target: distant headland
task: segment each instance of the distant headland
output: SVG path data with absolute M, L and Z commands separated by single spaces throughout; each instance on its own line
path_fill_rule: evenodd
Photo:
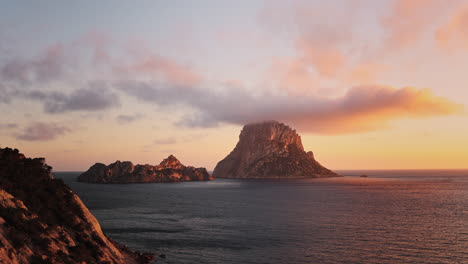
M 312 152 L 305 152 L 302 143 L 301 138 L 295 131 L 285 124 L 275 121 L 267 121 L 263 122 L 245 125 L 240 133 L 239 140 L 233 151 L 225 158 L 218 163 L 213 172 L 214 178 L 306 178 L 335 177 L 339 175 L 324 167 L 316 161 Z

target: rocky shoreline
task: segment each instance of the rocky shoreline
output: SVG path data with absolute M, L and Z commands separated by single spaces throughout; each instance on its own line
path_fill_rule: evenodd
M 107 238 L 103 232 L 97 220 L 74 192 L 60 179 L 55 179 L 51 173 L 52 167 L 48 166 L 43 158 L 27 158 L 16 149 L 6 148 L 0 150 L 0 263 L 18 264 L 23 263 L 50 263 L 54 264 L 65 263 L 140 264 L 147 264 L 154 260 L 154 255 L 135 252 Z

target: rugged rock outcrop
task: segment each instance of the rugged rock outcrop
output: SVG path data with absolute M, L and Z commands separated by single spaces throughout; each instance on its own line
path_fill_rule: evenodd
M 109 264 L 148 263 L 153 259 L 152 255 L 136 253 L 112 241 L 105 236 L 98 222 L 76 194 L 59 179 L 55 179 L 51 173 L 51 167 L 46 164 L 43 158 L 28 159 L 16 149 L 5 148 L 0 150 L 0 263 L 16 264 L 21 263 L 105 263 Z
M 82 174 L 78 177 L 78 181 L 82 182 L 97 183 L 145 183 L 168 182 L 199 181 L 206 181 L 214 179 L 209 174 L 205 168 L 197 168 L 190 166 L 184 166 L 177 158 L 171 155 L 169 157 L 163 160 L 160 164 L 155 166 L 146 164 L 144 165 L 135 165 L 129 161 L 117 161 L 107 166 L 101 163 L 97 163 L 89 168 L 86 172 Z
M 218 178 L 286 178 L 329 177 L 338 176 L 337 174 L 319 164 L 315 159 L 311 151 L 305 153 L 300 137 L 296 132 L 285 124 L 274 121 L 265 122 L 245 125 L 240 134 L 238 143 L 232 152 L 224 159 L 218 163 L 213 172 L 213 177 Z

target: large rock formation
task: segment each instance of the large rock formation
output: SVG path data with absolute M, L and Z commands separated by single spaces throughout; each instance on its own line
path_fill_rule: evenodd
M 16 149 L 5 148 L 0 150 L 0 263 L 18 264 L 23 263 L 105 263 L 110 264 L 149 263 L 153 256 L 133 252 L 128 249 L 113 242 L 104 235 L 98 222 L 78 197 L 60 179 L 54 179 L 51 173 L 51 167 L 46 164 L 44 158 L 28 159 Z
M 275 121 L 265 122 L 245 125 L 241 132 L 238 143 L 232 152 L 224 159 L 218 163 L 214 170 L 213 175 L 216 178 L 281 178 L 332 177 L 338 175 L 322 166 L 315 160 L 312 151 L 305 152 L 299 135 L 292 129 L 286 125 Z
M 214 179 L 208 174 L 206 168 L 197 168 L 190 166 L 184 166 L 177 158 L 171 155 L 169 157 L 163 160 L 160 164 L 155 166 L 146 164 L 144 165 L 135 165 L 129 161 L 122 162 L 118 161 L 106 166 L 105 164 L 97 163 L 89 168 L 86 172 L 82 174 L 78 177 L 78 181 L 94 183 L 144 183 L 167 182 L 200 181 L 206 181 Z

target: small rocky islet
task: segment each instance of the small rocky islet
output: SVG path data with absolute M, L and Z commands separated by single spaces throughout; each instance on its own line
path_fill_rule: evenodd
M 97 163 L 92 166 L 85 172 L 80 175 L 77 180 L 80 182 L 95 183 L 164 183 L 175 182 L 198 181 L 208 181 L 213 179 L 205 168 L 196 168 L 192 166 L 184 166 L 175 156 L 171 155 L 165 159 L 158 165 L 151 165 L 147 164 L 143 165 L 135 165 L 129 161 L 117 161 L 108 165 Z

